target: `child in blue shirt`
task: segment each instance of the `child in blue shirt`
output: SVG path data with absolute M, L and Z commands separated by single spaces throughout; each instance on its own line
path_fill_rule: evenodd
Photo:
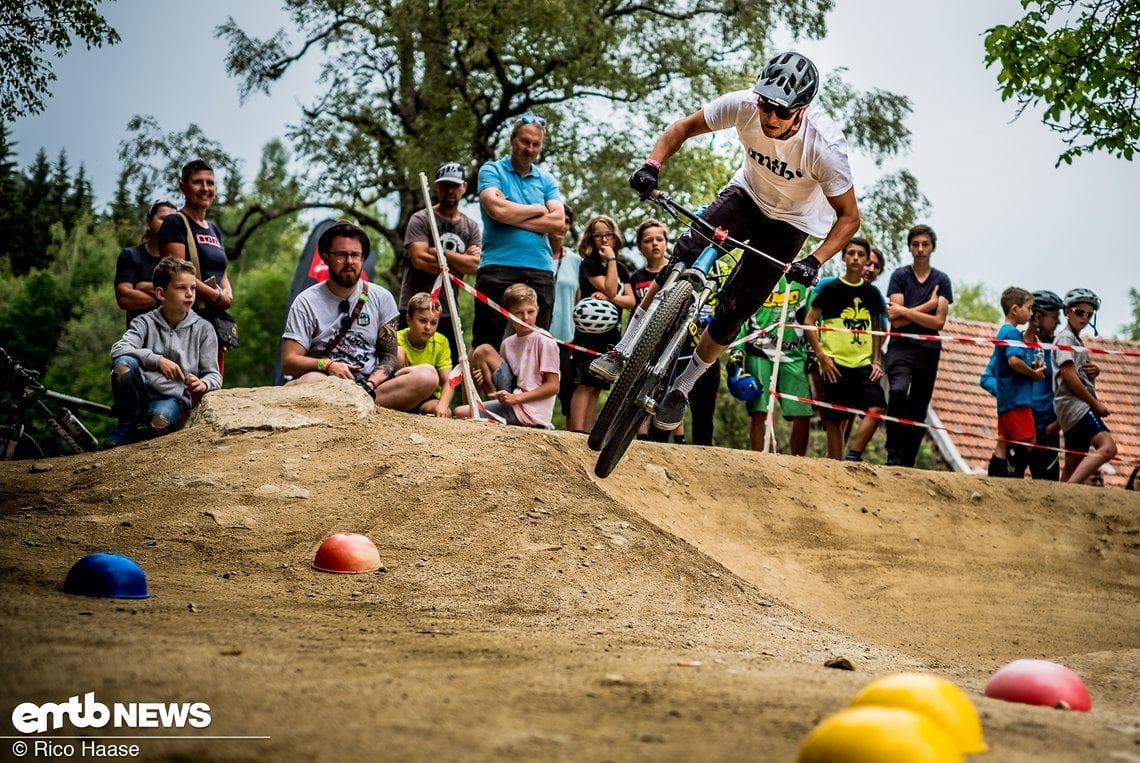
M 1001 477 L 1012 476 L 1011 472 L 1023 474 L 1036 435 L 1033 412 L 1034 382 L 1045 379 L 1045 363 L 1034 359 L 1032 350 L 1019 347 L 997 346 L 994 351 L 994 365 L 998 418 L 998 440 L 990 464 L 989 475 Z M 1016 326 L 1028 323 L 1032 315 L 1033 294 L 1023 289 L 1011 286 L 1002 293 L 1001 304 L 1006 319 L 997 333 L 997 339 L 1020 342 L 1024 339 Z

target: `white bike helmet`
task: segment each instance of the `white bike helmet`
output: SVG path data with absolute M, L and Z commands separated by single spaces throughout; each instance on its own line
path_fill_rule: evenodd
M 618 308 L 609 301 L 593 298 L 584 298 L 573 307 L 573 320 L 576 328 L 584 333 L 595 334 L 605 333 L 618 325 L 620 314 Z
M 1081 303 L 1093 304 L 1094 309 L 1099 310 L 1101 303 L 1100 299 L 1093 291 L 1083 288 L 1075 288 L 1066 293 L 1063 302 L 1065 309 Z

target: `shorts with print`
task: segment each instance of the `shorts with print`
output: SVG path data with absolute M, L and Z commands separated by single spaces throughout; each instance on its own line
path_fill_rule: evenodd
M 1110 431 L 1102 420 L 1091 408 L 1078 422 L 1075 426 L 1065 431 L 1064 436 L 1065 441 L 1064 445 L 1065 449 L 1080 452 L 1087 452 L 1090 447 L 1095 436 L 1100 433 Z
M 1035 428 L 1032 407 L 1020 407 L 998 414 L 998 437 L 1008 441 L 1017 442 L 1032 442 L 1035 438 Z
M 830 382 L 824 377 L 822 381 L 821 398 L 824 402 L 864 411 L 875 408 L 885 409 L 887 402 L 879 380 L 872 381 L 870 377 L 873 366 L 869 365 L 856 368 L 850 368 L 836 365 L 840 376 L 836 382 Z M 820 414 L 824 421 L 841 421 L 853 418 L 854 414 L 826 408 L 822 408 Z
M 747 404 L 750 414 L 767 413 L 771 375 L 775 364 L 766 357 L 745 354 L 744 370 L 755 377 L 762 391 L 761 396 Z M 777 381 L 777 392 L 807 399 L 811 399 L 811 391 L 805 371 L 803 359 L 792 361 L 784 361 L 780 363 Z M 779 404 L 783 418 L 809 417 L 814 413 L 811 405 L 800 401 L 780 398 Z

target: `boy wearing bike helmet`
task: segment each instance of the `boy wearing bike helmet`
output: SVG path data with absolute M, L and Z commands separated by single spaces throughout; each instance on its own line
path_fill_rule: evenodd
M 1064 481 L 1078 484 L 1084 482 L 1105 463 L 1115 457 L 1117 451 L 1115 443 L 1103 419 L 1111 413 L 1106 405 L 1097 399 L 1095 391 L 1095 380 L 1099 374 L 1099 367 L 1090 360 L 1079 337 L 1082 330 L 1091 322 L 1100 306 L 1100 299 L 1092 290 L 1077 288 L 1068 292 L 1063 301 L 1066 323 L 1055 339 L 1055 344 L 1075 349 L 1053 349 L 1054 376 L 1053 380 L 1054 406 L 1060 426 L 1065 435 L 1064 440 L 1066 452 L 1061 476 Z M 1085 453 L 1090 447 L 1095 450 L 1091 456 L 1076 455 L 1072 452 Z
M 780 261 L 791 262 L 810 234 L 823 240 L 813 252 L 787 270 L 790 281 L 813 284 L 820 266 L 841 250 L 859 228 L 860 220 L 843 133 L 833 120 L 812 104 L 820 79 L 815 65 L 802 54 L 786 51 L 769 60 L 753 88 L 726 94 L 669 126 L 657 140 L 645 163 L 630 179 L 630 186 L 646 199 L 656 188 L 663 165 L 688 139 L 733 127 L 744 149 L 742 165 L 721 194 L 700 215 L 712 225 L 723 227 Z M 720 293 L 716 311 L 686 369 L 678 376 L 654 415 L 655 426 L 670 431 L 681 422 L 693 384 L 733 341 L 744 322 L 763 304 L 782 274 L 780 268 L 756 255 L 745 254 Z M 622 368 L 626 346 L 620 343 L 591 367 L 601 378 L 616 379 Z M 691 265 L 708 243 L 688 232 L 678 240 L 673 256 Z M 626 333 L 627 339 L 668 273 L 668 268 L 640 305 Z

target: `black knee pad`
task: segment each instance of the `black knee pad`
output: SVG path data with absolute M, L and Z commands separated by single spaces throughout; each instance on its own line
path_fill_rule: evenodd
M 759 309 L 767 294 L 758 297 L 727 288 L 718 295 L 716 308 L 713 317 L 708 326 L 709 337 L 719 345 L 728 345 L 734 341 L 745 321 Z

